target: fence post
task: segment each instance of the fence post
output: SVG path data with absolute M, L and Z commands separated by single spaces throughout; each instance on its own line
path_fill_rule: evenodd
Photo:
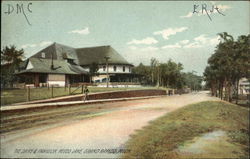
M 54 94 L 53 90 L 54 86 L 52 84 L 51 89 L 51 96 L 53 99 L 54 95 L 53 92 Z
M 54 87 L 53 86 L 52 84 L 51 91 L 52 99 L 54 97 L 53 90 Z
M 82 90 L 81 94 L 83 94 L 84 87 L 82 83 Z
M 69 96 L 71 93 L 71 85 L 69 83 Z
M 27 101 L 30 101 L 30 86 L 27 86 Z

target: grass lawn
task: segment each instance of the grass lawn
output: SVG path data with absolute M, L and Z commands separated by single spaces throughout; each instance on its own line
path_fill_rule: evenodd
M 27 90 L 25 89 L 15 89 L 13 90 L 2 90 L 1 93 L 1 105 L 5 105 L 15 103 L 21 102 L 25 102 L 27 99 Z M 47 99 L 52 97 L 52 89 L 50 88 L 31 88 L 30 91 L 30 100 L 36 100 L 43 99 Z M 144 89 L 155 89 L 155 87 L 146 87 L 126 88 L 116 88 L 96 87 L 88 87 L 90 93 L 100 92 L 113 91 L 131 90 Z M 55 88 L 57 87 L 53 88 L 53 96 L 56 97 L 65 96 L 69 95 L 69 89 L 67 88 Z M 72 87 L 70 91 L 74 93 L 72 94 L 80 94 L 82 90 L 80 88 L 76 90 L 77 87 Z
M 153 121 L 147 126 L 136 132 L 129 140 L 126 144 L 126 148 L 130 151 L 121 156 L 124 158 L 144 158 L 148 159 L 153 158 L 165 159 L 186 158 L 190 158 L 176 151 L 180 147 L 189 143 L 195 138 L 200 137 L 206 133 L 217 131 L 224 131 L 227 137 L 225 141 L 217 143 L 217 145 L 211 145 L 209 148 L 211 153 L 196 154 L 192 154 L 191 158 L 242 158 L 249 158 L 249 108 L 246 108 L 224 102 L 206 101 L 208 102 L 203 102 L 186 106 Z

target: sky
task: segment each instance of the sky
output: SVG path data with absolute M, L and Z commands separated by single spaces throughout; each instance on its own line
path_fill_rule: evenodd
M 175 2 L 171 1 L 76 1 L 70 2 L 68 1 L 2 1 L 1 12 L 1 49 L 5 46 L 15 45 L 19 49 L 24 49 L 26 59 L 40 50 L 55 42 L 77 48 L 110 45 L 116 50 L 129 62 L 135 65 L 142 63 L 146 65 L 150 64 L 150 59 L 155 58 L 160 62 L 166 62 L 170 59 L 183 64 L 185 72 L 195 71 L 198 75 L 202 75 L 207 64 L 207 60 L 214 52 L 216 46 L 219 42 L 218 33 L 227 32 L 236 39 L 240 35 L 245 35 L 249 34 L 250 14 L 250 3 L 246 1 L 179 1 Z M 207 13 L 205 9 L 202 10 L 202 6 L 206 5 Z M 212 10 L 213 5 L 216 9 Z M 194 8 L 196 12 L 193 14 Z

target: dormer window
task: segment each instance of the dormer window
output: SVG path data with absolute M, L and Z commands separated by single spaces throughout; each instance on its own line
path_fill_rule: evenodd
M 67 59 L 67 62 L 71 64 L 74 64 L 74 60 L 72 59 Z
M 45 53 L 43 51 L 41 54 L 41 58 L 45 58 Z
M 123 72 L 125 72 L 125 66 L 123 66 Z
M 113 67 L 114 72 L 116 72 L 117 68 L 118 67 L 114 66 Z

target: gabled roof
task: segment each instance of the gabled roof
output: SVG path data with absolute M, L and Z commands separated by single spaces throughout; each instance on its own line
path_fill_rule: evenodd
M 60 60 L 69 59 L 73 59 L 76 64 L 81 65 L 89 65 L 93 63 L 94 62 L 98 64 L 104 64 L 107 62 L 106 61 L 104 57 L 111 57 L 108 61 L 109 64 L 122 64 L 133 65 L 129 63 L 119 54 L 119 53 L 110 46 L 100 46 L 96 47 L 80 48 L 75 48 L 68 46 L 56 43 L 54 43 L 40 51 L 31 57 L 41 58 L 41 54 L 44 53 L 46 54 L 46 59 L 51 59 L 53 54 L 53 59 Z
M 108 62 L 110 64 L 132 65 L 125 60 L 119 53 L 110 46 L 104 46 L 84 48 L 78 48 L 78 49 L 68 46 L 56 43 L 54 43 L 49 46 L 43 49 L 34 55 L 30 57 L 27 61 L 23 62 L 22 67 L 22 71 L 18 72 L 18 74 L 22 73 L 31 72 L 35 73 L 35 72 L 39 73 L 72 74 L 87 74 L 88 72 L 84 70 L 81 66 L 91 65 L 93 63 L 102 64 L 106 64 L 106 60 L 105 57 L 109 57 Z M 53 58 L 54 68 L 55 69 L 51 69 L 51 62 Z M 31 63 L 32 67 L 28 67 L 28 63 Z M 68 64 L 67 59 L 71 59 Z M 45 55 L 45 57 L 42 57 L 43 52 Z
M 28 61 L 29 62 L 32 64 L 32 68 L 23 70 L 17 73 L 18 74 L 31 72 L 34 73 L 43 73 L 60 74 L 87 74 L 87 73 L 84 69 L 79 66 L 75 65 L 75 66 L 70 64 L 63 60 L 53 60 L 53 64 L 54 66 L 52 70 L 51 65 L 51 59 L 34 58 L 33 56 L 33 58 L 29 58 Z
M 98 64 L 105 64 L 106 62 L 105 56 L 110 58 L 108 61 L 109 64 L 123 64 L 132 65 L 126 61 L 119 53 L 110 46 L 100 46 L 98 47 L 80 48 L 76 49 L 76 51 L 80 65 L 89 65 L 93 63 L 94 62 Z
M 47 59 L 51 59 L 53 54 L 53 59 L 58 60 L 70 59 L 74 59 L 77 64 L 78 62 L 78 60 L 75 48 L 73 48 L 69 46 L 64 45 L 56 43 L 54 43 L 45 48 L 40 51 L 34 55 L 30 57 L 32 57 L 41 58 L 41 54 L 44 53 L 45 53 L 46 56 L 44 57 Z

